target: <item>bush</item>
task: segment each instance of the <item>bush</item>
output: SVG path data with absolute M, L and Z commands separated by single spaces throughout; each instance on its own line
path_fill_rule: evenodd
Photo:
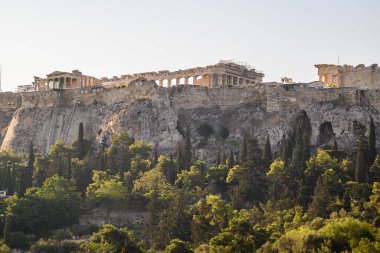
M 100 227 L 96 225 L 80 225 L 76 224 L 70 227 L 70 232 L 71 232 L 73 236 L 77 236 L 79 237 L 87 235 L 91 235 L 96 232 L 99 231 Z
M 30 252 L 33 253 L 65 253 L 76 252 L 79 248 L 79 244 L 73 241 L 64 241 L 52 240 L 50 239 L 46 241 L 41 239 L 31 247 Z
M 51 239 L 55 240 L 59 240 L 72 239 L 73 235 L 70 231 L 69 229 L 57 229 L 59 230 L 54 230 L 52 234 Z
M 229 134 L 229 129 L 227 127 L 223 126 L 219 129 L 219 136 L 224 140 L 228 138 L 230 133 Z
M 29 241 L 27 235 L 22 232 L 18 231 L 16 232 L 11 232 L 8 239 L 7 244 L 10 248 L 15 249 L 28 249 L 30 245 L 29 246 Z
M 204 138 L 204 139 L 208 139 L 214 132 L 213 128 L 209 123 L 205 122 L 204 122 L 200 124 L 197 129 L 198 134 Z
M 0 243 L 0 252 L 3 253 L 12 253 L 13 251 L 6 245 L 2 243 Z
M 194 252 L 191 248 L 190 244 L 178 239 L 175 239 L 171 241 L 170 242 L 166 247 L 165 249 L 165 253 L 192 253 Z

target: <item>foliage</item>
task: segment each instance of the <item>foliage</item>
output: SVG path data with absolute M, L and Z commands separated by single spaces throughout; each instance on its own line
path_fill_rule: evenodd
M 212 126 L 208 123 L 207 122 L 203 122 L 198 126 L 197 130 L 198 134 L 203 137 L 203 138 L 207 140 L 214 132 L 214 130 Z
M 175 239 L 171 241 L 170 242 L 166 247 L 165 249 L 165 253 L 192 253 L 194 252 L 191 248 L 190 244 L 178 239 Z
M 29 155 L 20 155 L 10 152 L 0 152 L 0 186 L 16 194 L 0 201 L 0 226 L 5 243 L 14 247 L 28 248 L 33 242 L 31 252 L 145 252 L 140 241 L 135 238 L 130 230 L 107 225 L 102 228 L 78 225 L 78 218 L 84 211 L 83 207 L 94 207 L 100 205 L 128 212 L 129 208 L 148 213 L 145 224 L 131 223 L 138 239 L 144 240 L 152 253 L 156 250 L 170 252 L 194 252 L 214 252 L 379 252 L 380 198 L 380 156 L 376 156 L 371 166 L 369 160 L 369 150 L 373 143 L 373 132 L 367 140 L 361 137 L 356 155 L 340 149 L 335 144 L 332 150 L 317 149 L 315 154 L 310 150 L 309 129 L 297 121 L 293 129 L 283 136 L 279 156 L 275 156 L 268 137 L 261 145 L 254 136 L 245 135 L 240 148 L 231 144 L 227 151 L 217 146 L 218 156 L 216 165 L 206 163 L 214 158 L 210 157 L 205 161 L 196 160 L 191 145 L 189 125 L 184 132 L 184 139 L 177 149 L 176 158 L 160 155 L 157 143 L 154 148 L 124 133 L 114 134 L 110 147 L 103 146 L 99 151 L 91 147 L 90 142 L 83 138 L 83 130 L 79 129 L 78 139 L 70 148 L 59 142 L 52 146 L 47 156 L 42 156 L 30 146 Z M 87 143 L 84 151 L 80 151 L 80 139 Z M 93 234 L 89 240 L 72 240 L 80 237 L 87 238 Z M 7 252 L 7 245 L 0 245 Z
M 30 249 L 30 253 L 68 253 L 75 252 L 79 249 L 79 245 L 77 242 L 73 241 L 66 240 L 62 241 L 48 239 L 48 240 L 39 239 Z
M 126 253 L 130 252 L 137 253 L 143 253 L 144 251 L 139 242 L 135 238 L 132 232 L 131 232 L 126 228 L 121 228 L 119 229 L 111 225 L 104 225 L 102 229 L 96 233 L 93 234 L 88 242 L 82 244 L 81 246 L 82 252 L 95 253 L 102 253 L 106 252 L 113 253 Z
M 105 172 L 101 171 L 93 171 L 93 176 L 92 181 L 94 182 L 90 184 L 87 189 L 86 195 L 88 199 L 96 203 L 100 203 L 108 205 L 125 199 L 127 191 L 120 180 L 115 176 L 108 176 Z
M 224 140 L 228 138 L 230 134 L 229 130 L 226 126 L 222 126 L 221 128 L 220 126 L 218 133 L 220 137 Z

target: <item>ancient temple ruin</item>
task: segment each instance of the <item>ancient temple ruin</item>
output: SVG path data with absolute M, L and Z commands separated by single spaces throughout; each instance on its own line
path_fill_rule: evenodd
M 96 84 L 100 84 L 100 80 L 94 77 L 90 76 L 83 75 L 79 70 L 74 70 L 70 72 L 55 71 L 50 74 L 48 74 L 46 78 L 34 77 L 33 87 L 35 91 L 48 90 L 73 89 L 87 87 L 92 86 Z
M 366 66 L 362 64 L 356 66 L 348 65 L 319 64 L 314 66 L 318 69 L 319 81 L 323 82 L 325 88 L 332 88 L 351 87 L 361 89 L 380 89 L 380 68 L 376 63 L 370 66 Z
M 160 86 L 169 87 L 176 85 L 194 85 L 205 86 L 210 88 L 220 86 L 238 86 L 251 85 L 261 83 L 264 76 L 262 72 L 255 69 L 246 64 L 238 63 L 231 61 L 220 61 L 219 63 L 203 67 L 199 67 L 182 70 L 172 71 L 165 70 L 154 72 L 149 72 L 123 75 L 119 77 L 115 76 L 111 78 L 104 77 L 100 79 L 90 76 L 83 75 L 79 70 L 74 70 L 70 72 L 55 71 L 47 76 L 46 78 L 34 77 L 34 82 L 30 85 L 22 85 L 18 87 L 18 91 L 34 91 L 51 90 L 70 89 L 83 88 L 97 85 L 109 88 L 116 87 L 125 87 L 131 82 L 138 79 L 144 79 L 154 81 Z
M 261 83 L 264 76 L 263 73 L 245 64 L 237 63 L 230 61 L 221 61 L 215 65 L 211 65 L 204 67 L 198 67 L 189 69 L 173 71 L 163 70 L 164 71 L 140 73 L 128 75 L 122 75 L 121 77 L 105 78 L 101 78 L 102 85 L 106 87 L 114 87 L 127 86 L 131 81 L 142 78 L 155 81 L 159 86 L 170 87 L 173 85 L 194 85 L 205 86 L 210 88 L 220 86 L 252 85 L 253 84 Z

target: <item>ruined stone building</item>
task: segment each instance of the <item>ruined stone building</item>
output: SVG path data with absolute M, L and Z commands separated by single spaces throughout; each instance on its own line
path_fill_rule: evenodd
M 122 75 L 121 77 L 105 78 L 101 78 L 102 85 L 106 87 L 118 87 L 127 86 L 132 81 L 141 78 L 155 81 L 160 86 L 169 87 L 182 84 L 187 85 L 189 84 L 209 87 L 209 88 L 221 86 L 236 86 L 249 85 L 261 83 L 264 76 L 263 73 L 247 65 L 237 63 L 230 61 L 220 61 L 219 63 L 203 67 L 198 67 L 189 69 L 173 71 L 173 72 L 166 70 L 155 72 L 150 72 L 127 75 Z
M 100 80 L 94 77 L 90 76 L 83 75 L 79 70 L 74 70 L 71 72 L 67 72 L 55 71 L 50 74 L 48 74 L 46 78 L 34 77 L 33 87 L 35 91 L 51 90 L 58 89 L 73 89 L 86 87 L 93 86 L 97 84 L 100 84 Z
M 104 77 L 100 79 L 90 76 L 83 75 L 79 70 L 74 70 L 70 72 L 55 71 L 47 76 L 46 78 L 34 77 L 34 82 L 30 85 L 22 85 L 18 86 L 18 92 L 64 89 L 70 89 L 83 88 L 98 85 L 109 88 L 118 87 L 125 87 L 131 82 L 138 79 L 143 79 L 156 82 L 158 86 L 169 87 L 182 84 L 187 85 L 195 85 L 209 87 L 209 88 L 221 86 L 238 86 L 251 85 L 261 83 L 264 76 L 263 73 L 245 64 L 236 63 L 231 61 L 221 61 L 215 65 L 211 65 L 204 67 L 198 67 L 189 69 L 173 71 L 164 70 L 156 72 L 149 72 L 124 75 L 120 77 L 116 76 L 109 78 Z
M 325 88 L 334 88 L 351 87 L 361 89 L 380 89 L 380 68 L 376 63 L 370 66 L 366 66 L 362 64 L 360 64 L 355 67 L 351 65 L 344 65 L 322 64 L 318 64 L 314 66 L 318 69 L 319 81 L 323 82 Z

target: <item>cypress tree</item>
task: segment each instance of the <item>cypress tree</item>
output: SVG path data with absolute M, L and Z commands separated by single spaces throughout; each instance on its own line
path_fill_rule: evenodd
M 5 182 L 7 193 L 8 196 L 12 196 L 14 192 L 13 183 L 13 179 L 12 172 L 10 167 L 7 167 L 6 176 L 6 182 Z
M 338 145 L 336 140 L 335 138 L 333 145 L 333 152 L 336 153 L 338 152 Z
M 159 200 L 159 195 L 157 187 L 154 187 L 153 191 L 150 198 L 147 208 L 148 210 L 148 214 L 146 224 L 146 230 L 149 238 L 151 242 L 155 239 L 159 222 L 160 205 Z
M 33 143 L 31 143 L 29 151 L 28 161 L 27 166 L 26 176 L 25 185 L 26 188 L 29 188 L 33 186 L 33 177 L 34 169 L 35 157 Z
M 71 152 L 69 152 L 68 157 L 68 166 L 67 179 L 68 179 L 70 180 L 72 176 L 72 163 L 71 156 Z
M 309 137 L 307 133 L 304 133 L 303 136 L 303 163 L 304 163 L 308 160 L 310 159 L 311 155 L 310 146 L 310 142 Z
M 158 142 L 155 143 L 153 158 L 152 165 L 154 168 L 157 164 L 159 155 L 158 152 Z
M 370 167 L 373 163 L 376 157 L 376 138 L 375 127 L 372 116 L 370 120 L 370 125 L 368 139 L 368 152 L 367 157 L 368 167 Z
M 270 167 L 269 166 L 271 163 L 273 158 L 272 154 L 270 140 L 268 135 L 267 137 L 264 149 L 263 156 L 263 161 L 266 167 Z
M 183 163 L 184 165 L 184 161 L 182 149 L 180 145 L 178 145 L 176 155 L 176 160 L 177 168 L 178 172 L 181 172 L 184 168 Z
M 85 145 L 84 136 L 83 123 L 80 123 L 79 126 L 78 134 L 77 147 L 77 155 L 80 160 L 82 160 L 84 158 L 85 154 Z
M 10 217 L 8 214 L 5 218 L 3 233 L 3 240 L 4 244 L 5 244 L 9 246 L 10 228 Z
M 190 133 L 191 135 L 189 126 L 187 126 L 185 134 L 185 138 L 184 155 L 184 166 L 186 170 L 190 170 L 192 157 L 191 144 L 191 142 L 190 137 L 191 139 Z
M 292 158 L 292 165 L 294 169 L 294 170 L 298 172 L 302 170 L 303 166 L 302 162 L 303 162 L 304 157 L 303 150 L 304 152 L 302 135 L 301 131 L 297 131 L 296 138 L 296 142 L 295 147 Z M 299 176 L 298 174 L 297 176 Z
M 367 166 L 366 155 L 367 154 L 365 142 L 363 140 L 359 140 L 359 142 L 356 159 L 355 174 L 355 181 L 361 183 L 365 183 L 367 180 L 367 174 L 366 170 Z
M 19 184 L 19 197 L 22 198 L 23 198 L 26 192 L 26 176 L 24 170 L 25 169 L 21 169 L 21 172 Z
M 288 155 L 289 153 L 288 146 L 289 148 L 288 141 L 285 134 L 284 133 L 281 141 L 280 154 L 281 160 L 285 162 L 286 163 L 289 159 Z
M 245 135 L 243 138 L 242 148 L 241 157 L 240 161 L 241 159 L 241 164 L 244 164 L 245 163 L 247 158 L 248 146 L 247 138 Z
M 311 217 L 313 218 L 318 217 L 327 218 L 328 214 L 329 214 L 327 209 L 326 208 L 330 202 L 331 196 L 327 188 L 324 184 L 322 176 L 320 176 L 317 180 L 317 182 L 314 190 L 314 194 L 312 198 L 312 202 L 310 204 L 308 212 Z
M 218 149 L 216 161 L 216 166 L 219 166 L 221 163 L 220 151 Z
M 230 150 L 229 156 L 227 160 L 227 167 L 230 168 L 234 167 L 235 164 L 233 151 L 231 147 Z

